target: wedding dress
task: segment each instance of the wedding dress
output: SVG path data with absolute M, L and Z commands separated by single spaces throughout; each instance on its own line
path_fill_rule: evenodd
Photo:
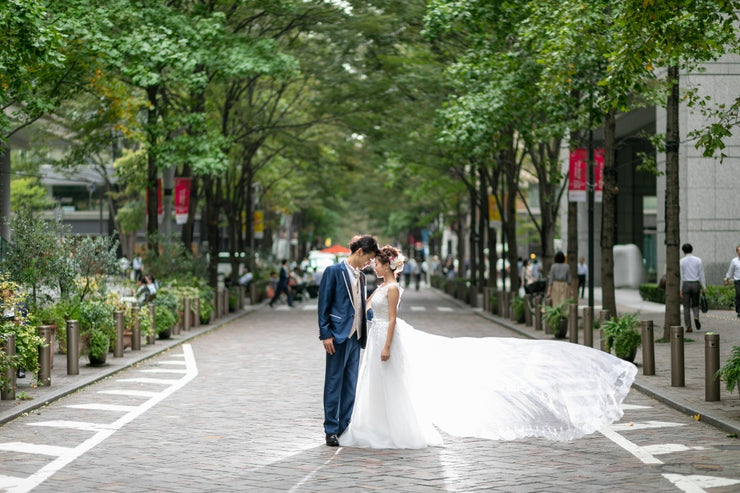
M 637 371 L 634 365 L 599 350 L 567 342 L 505 338 L 451 338 L 424 333 L 397 317 L 389 361 L 381 362 L 380 355 L 385 344 L 389 321 L 387 290 L 396 283 L 378 287 L 372 298 L 373 318 L 369 326 L 368 342 L 362 356 L 353 413 L 349 427 L 339 438 L 340 445 L 368 448 L 420 448 L 443 444 L 438 428 L 452 436 L 507 440 L 535 437 L 561 441 L 571 440 L 593 432 L 621 418 L 621 404 L 628 393 Z

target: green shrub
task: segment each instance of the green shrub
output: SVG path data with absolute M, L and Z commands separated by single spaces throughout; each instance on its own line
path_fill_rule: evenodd
M 735 294 L 734 285 L 727 286 L 721 285 L 708 285 L 706 289 L 706 296 L 709 309 L 726 310 L 734 309 L 734 304 Z
M 175 312 L 166 305 L 162 304 L 155 304 L 154 321 L 156 333 L 161 334 L 174 326 L 178 322 L 178 317 Z
M 89 333 L 89 354 L 92 358 L 99 359 L 103 357 L 107 352 L 110 346 L 110 341 L 108 336 L 102 330 L 94 329 Z
M 730 357 L 726 363 L 715 373 L 714 378 L 716 379 L 720 379 L 725 382 L 725 385 L 728 392 L 732 393 L 737 386 L 740 393 L 740 346 L 733 346 Z
M 637 328 L 639 324 L 638 314 L 632 313 L 617 317 L 613 317 L 603 323 L 602 329 L 605 337 L 606 350 L 610 352 L 613 347 L 616 356 L 622 359 L 630 359 L 636 350 L 641 344 L 641 333 Z
M 658 284 L 646 283 L 647 284 L 642 284 L 638 287 L 638 291 L 640 295 L 643 300 L 658 303 L 665 303 L 665 290 L 661 289 Z

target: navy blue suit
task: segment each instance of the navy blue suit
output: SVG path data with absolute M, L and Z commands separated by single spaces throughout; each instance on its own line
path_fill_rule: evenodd
M 354 322 L 355 310 L 352 299 L 352 276 L 345 263 L 345 261 L 327 268 L 323 273 L 319 289 L 318 306 L 319 338 L 323 340 L 334 337 L 335 354 L 326 356 L 326 364 L 324 390 L 325 430 L 326 434 L 341 434 L 348 425 L 351 417 L 355 398 L 355 391 L 359 369 L 360 349 L 365 347 L 367 338 L 366 299 L 365 277 L 363 273 L 359 273 L 360 291 L 360 313 L 363 314 L 358 332 L 349 337 Z

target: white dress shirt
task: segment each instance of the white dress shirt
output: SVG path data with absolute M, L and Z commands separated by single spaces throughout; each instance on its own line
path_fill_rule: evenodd
M 699 281 L 703 289 L 706 285 L 706 284 L 703 266 L 701 259 L 691 254 L 686 254 L 680 261 L 681 282 Z
M 736 257 L 731 260 L 729 268 L 725 277 L 726 279 L 736 281 L 740 281 L 740 257 Z

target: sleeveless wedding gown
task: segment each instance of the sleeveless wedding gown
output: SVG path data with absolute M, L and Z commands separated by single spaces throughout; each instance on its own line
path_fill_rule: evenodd
M 372 298 L 373 318 L 369 326 L 367 349 L 363 351 L 353 413 L 349 427 L 339 438 L 340 445 L 368 448 L 419 448 L 443 444 L 438 428 L 452 436 L 507 440 L 535 437 L 561 441 L 571 440 L 593 432 L 621 418 L 621 404 L 628 393 L 637 371 L 635 366 L 602 351 L 568 342 L 506 338 L 451 338 L 429 334 L 415 329 L 397 317 L 390 359 L 383 363 L 379 357 L 385 344 L 389 321 L 387 290 L 392 284 L 378 287 Z

